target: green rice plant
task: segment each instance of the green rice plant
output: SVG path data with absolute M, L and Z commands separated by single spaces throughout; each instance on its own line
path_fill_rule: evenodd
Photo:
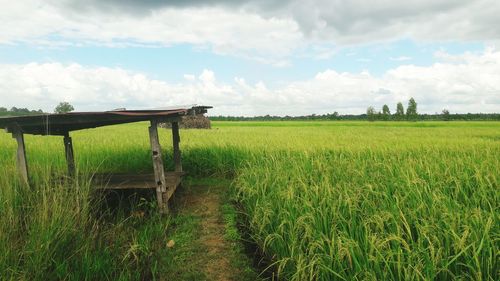
M 486 159 L 477 150 L 454 152 L 439 155 L 444 162 L 438 161 L 425 150 L 420 149 L 402 154 L 376 153 L 372 151 L 351 153 L 347 152 L 321 152 L 314 154 L 291 153 L 283 157 L 271 157 L 257 164 L 251 163 L 237 176 L 238 197 L 250 215 L 250 225 L 255 241 L 275 260 L 277 269 L 283 276 L 292 280 L 371 279 L 398 280 L 459 279 L 494 280 L 497 270 L 499 238 L 498 219 L 498 157 Z M 443 163 L 456 159 L 457 153 L 462 161 L 449 166 Z M 479 169 L 474 164 L 481 160 L 485 168 Z
M 499 224 L 500 122 L 485 122 L 213 122 L 213 130 L 183 130 L 180 137 L 184 168 L 192 176 L 224 177 L 234 179 L 231 191 L 244 208 L 249 222 L 250 235 L 272 262 L 272 266 L 283 279 L 298 280 L 498 280 L 500 233 Z M 125 212 L 96 216 L 93 211 L 95 207 L 88 178 L 93 172 L 152 172 L 146 122 L 76 132 L 72 134 L 79 174 L 84 175 L 72 184 L 54 184 L 53 179 L 64 173 L 65 167 L 62 139 L 55 137 L 26 136 L 26 140 L 33 185 L 30 189 L 20 184 L 16 174 L 14 154 L 15 142 L 6 134 L 0 133 L 0 253 L 0 279 L 12 280 L 63 279 L 135 280 L 155 277 L 161 269 L 156 245 L 162 241 L 170 219 L 152 215 L 146 220 L 136 220 Z M 161 129 L 160 135 L 166 160 L 172 157 L 170 131 Z

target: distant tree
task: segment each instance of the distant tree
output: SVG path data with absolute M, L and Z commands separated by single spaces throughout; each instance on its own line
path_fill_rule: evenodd
M 210 120 L 217 121 L 255 121 L 298 120 L 310 120 L 311 115 L 295 116 L 290 116 L 254 116 L 250 117 L 236 116 L 213 116 L 209 117 Z M 477 121 L 500 121 L 500 113 L 491 113 L 487 114 L 483 113 L 468 113 L 466 114 L 450 114 L 450 120 Z M 356 115 L 350 114 L 342 115 L 338 115 L 337 120 L 367 120 L 367 113 Z M 417 119 L 421 120 L 430 121 L 443 120 L 443 115 L 440 113 L 433 114 L 419 114 Z M 326 120 L 331 117 L 332 114 L 326 115 L 317 115 L 315 116 L 321 120 Z M 391 116 L 395 119 L 396 113 Z M 375 113 L 378 119 L 378 113 Z M 0 115 L 6 115 L 1 113 L 0 113 Z M 7 115 L 9 112 L 7 110 Z
M 59 114 L 66 113 L 70 112 L 74 110 L 74 108 L 70 103 L 66 102 L 60 102 L 56 107 L 54 110 L 54 112 Z
M 417 104 L 414 98 L 410 98 L 409 102 L 408 100 L 408 105 L 406 113 L 406 116 L 408 120 L 416 120 L 418 116 L 417 109 Z
M 444 121 L 449 121 L 450 119 L 450 113 L 447 109 L 443 109 L 442 113 L 442 117 Z
M 382 108 L 382 119 L 387 121 L 388 120 L 389 120 L 391 115 L 389 107 L 385 104 L 384 104 Z
M 7 112 L 7 108 L 3 107 L 0 107 L 0 112 Z
M 369 121 L 373 121 L 375 120 L 377 116 L 376 115 L 377 113 L 373 106 L 369 106 L 366 113 Z
M 396 120 L 402 120 L 404 117 L 404 108 L 402 103 L 400 102 L 397 103 L 397 104 L 395 116 Z

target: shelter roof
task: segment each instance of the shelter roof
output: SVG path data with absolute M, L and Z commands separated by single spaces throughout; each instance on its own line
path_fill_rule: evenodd
M 71 131 L 98 127 L 110 125 L 156 120 L 165 122 L 178 120 L 182 116 L 206 113 L 211 106 L 201 106 L 192 105 L 188 106 L 183 106 L 142 110 L 133 110 L 119 109 L 110 111 L 94 112 L 73 112 L 62 114 L 46 114 L 0 118 L 0 128 L 4 128 L 8 132 L 12 132 L 19 130 L 23 133 L 27 134 L 44 135 L 64 135 Z

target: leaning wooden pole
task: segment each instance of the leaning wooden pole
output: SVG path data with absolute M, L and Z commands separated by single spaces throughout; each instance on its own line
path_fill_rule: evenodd
M 150 142 L 151 146 L 154 172 L 156 185 L 157 200 L 160 212 L 161 213 L 168 213 L 168 204 L 167 199 L 162 195 L 166 194 L 167 190 L 166 180 L 162 157 L 161 154 L 161 148 L 159 140 L 157 127 L 158 125 L 157 121 L 152 120 L 149 129 Z
M 24 183 L 29 184 L 29 177 L 27 161 L 26 156 L 25 144 L 24 139 L 24 135 L 21 130 L 16 129 L 12 134 L 13 138 L 15 138 L 17 142 L 18 147 L 17 150 L 17 166 L 21 177 Z
M 182 172 L 181 154 L 180 147 L 180 142 L 179 123 L 177 122 L 172 122 L 171 125 L 172 129 L 173 147 L 173 155 L 175 166 L 175 171 L 178 172 Z
M 63 142 L 64 140 L 65 151 L 65 155 L 67 163 L 68 171 L 69 176 L 72 177 L 74 176 L 76 171 L 75 164 L 73 147 L 72 143 L 72 139 L 69 135 L 69 132 L 65 132 Z

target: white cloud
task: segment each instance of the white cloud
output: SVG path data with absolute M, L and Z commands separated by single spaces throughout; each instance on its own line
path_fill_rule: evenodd
M 128 71 L 118 68 L 92 67 L 85 67 L 78 64 L 65 65 L 58 63 L 47 63 L 41 64 L 31 63 L 23 65 L 0 65 L 0 96 L 3 106 L 18 106 L 43 109 L 49 111 L 60 101 L 67 101 L 75 105 L 78 110 L 107 110 L 119 107 L 135 108 L 158 107 L 164 105 L 203 103 L 210 103 L 221 104 L 233 91 L 230 86 L 220 84 L 216 82 L 213 72 L 206 70 L 196 79 L 189 81 L 185 84 L 170 84 L 163 81 L 151 79 L 142 74 Z
M 269 7 L 262 7 L 258 4 L 253 4 L 260 13 L 272 16 L 281 15 L 285 16 L 290 15 L 296 21 L 307 36 L 314 39 L 332 41 L 340 45 L 360 44 L 405 38 L 411 38 L 418 41 L 423 40 L 454 40 L 458 41 L 483 40 L 500 40 L 500 29 L 494 27 L 500 26 L 500 3 L 496 0 L 408 0 L 404 1 L 376 0 L 371 1 L 361 0 L 340 1 L 322 0 L 291 0 L 283 2 L 269 11 Z
M 290 65 L 289 57 L 302 48 L 310 46 L 321 46 L 318 50 L 311 47 L 312 57 L 327 58 L 333 55 L 332 47 L 353 45 L 408 38 L 418 41 L 426 40 L 437 41 L 475 41 L 500 42 L 500 5 L 497 0 L 418 0 L 396 1 L 383 0 L 367 1 L 363 0 L 341 1 L 318 0 L 252 1 L 230 1 L 224 0 L 202 1 L 78 1 L 74 0 L 54 1 L 27 0 L 21 1 L 1 0 L 0 21 L 0 44 L 11 44 L 19 42 L 27 42 L 38 45 L 60 46 L 97 44 L 102 46 L 119 47 L 134 45 L 145 45 L 166 46 L 185 43 L 209 49 L 218 54 L 231 55 L 280 66 Z
M 143 108 L 182 104 L 202 104 L 215 106 L 211 114 L 252 115 L 274 114 L 283 115 L 297 115 L 338 111 L 342 113 L 362 113 L 370 104 L 378 108 L 387 103 L 392 109 L 399 100 L 405 103 L 411 96 L 417 100 L 420 112 L 430 113 L 439 112 L 446 107 L 452 112 L 500 112 L 500 52 L 493 49 L 486 49 L 483 53 L 456 55 L 453 60 L 437 63 L 427 67 L 411 65 L 405 65 L 389 70 L 381 77 L 375 77 L 368 72 L 354 73 L 340 73 L 333 70 L 325 70 L 309 80 L 291 82 L 274 90 L 261 81 L 252 85 L 246 82 L 244 78 L 235 78 L 231 84 L 218 81 L 213 71 L 205 70 L 197 76 L 187 74 L 184 82 L 177 84 L 151 79 L 142 74 L 118 68 L 88 67 L 76 64 L 65 65 L 58 63 L 0 65 L 0 99 L 3 106 L 25 106 L 35 109 L 51 110 L 59 101 L 66 100 L 75 105 L 78 110 L 105 110 L 119 107 L 136 108 Z
M 500 11 L 500 5 L 497 0 L 408 0 L 404 1 L 392 0 L 351 0 L 347 1 L 313 0 L 200 0 L 174 1 L 153 0 L 143 1 L 103 0 L 89 0 L 84 2 L 77 0 L 67 0 L 63 1 L 51 1 L 66 11 L 96 11 L 137 16 L 143 16 L 153 11 L 164 9 L 175 9 L 217 7 L 232 11 L 243 11 L 250 13 L 257 14 L 266 18 L 290 18 L 298 24 L 304 34 L 311 38 L 334 40 L 338 43 L 346 44 L 384 40 L 403 36 L 418 37 L 414 39 L 452 40 L 487 40 L 500 38 L 500 30 L 493 28 L 500 23 L 498 15 Z
M 0 26 L 0 44 L 12 44 L 18 42 L 26 42 L 42 46 L 100 45 L 110 47 L 122 47 L 138 45 L 151 46 L 167 46 L 186 43 L 211 49 L 214 53 L 242 57 L 265 63 L 280 65 L 286 64 L 286 59 L 294 49 L 301 44 L 302 35 L 297 24 L 289 18 L 264 18 L 260 15 L 214 7 L 188 8 L 165 8 L 154 10 L 144 15 L 134 15 L 96 10 L 72 10 L 38 1 L 30 0 L 3 3 L 0 18 L 3 22 Z
M 185 80 L 190 81 L 194 81 L 196 79 L 195 76 L 196 75 L 190 74 L 184 74 L 184 76 L 183 76 Z

